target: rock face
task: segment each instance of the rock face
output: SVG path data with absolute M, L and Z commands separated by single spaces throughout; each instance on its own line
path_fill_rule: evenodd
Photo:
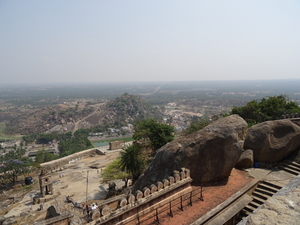
M 249 168 L 253 167 L 254 162 L 253 157 L 253 151 L 250 149 L 246 149 L 248 150 L 243 151 L 238 161 L 235 166 L 235 168 Z
M 236 115 L 234 115 L 220 119 L 212 123 L 203 129 L 188 136 L 182 137 L 167 144 L 160 149 L 144 173 L 138 180 L 135 185 L 135 190 L 141 189 L 158 181 L 162 181 L 176 170 L 179 170 L 183 167 L 190 169 L 190 174 L 193 182 L 198 183 L 206 182 L 228 178 L 233 167 L 236 163 L 242 153 L 243 143 L 247 130 L 247 123 L 240 117 Z
M 254 161 L 260 162 L 273 163 L 280 161 L 290 153 L 299 147 L 300 143 L 300 127 L 287 119 L 282 120 L 270 121 L 265 122 L 255 125 L 249 129 L 246 138 L 244 145 L 244 149 L 252 149 L 254 156 Z

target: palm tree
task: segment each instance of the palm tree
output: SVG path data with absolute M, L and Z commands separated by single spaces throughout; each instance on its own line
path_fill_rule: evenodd
M 144 161 L 142 157 L 142 150 L 140 146 L 135 144 L 133 144 L 124 148 L 124 151 L 121 152 L 121 161 L 120 159 L 121 170 L 124 171 L 129 172 L 127 173 L 131 174 L 133 183 L 138 179 L 145 167 L 145 165 Z

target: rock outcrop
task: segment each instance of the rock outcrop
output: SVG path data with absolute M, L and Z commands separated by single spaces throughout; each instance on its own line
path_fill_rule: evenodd
M 282 119 L 284 120 L 269 121 L 265 122 L 255 125 L 249 129 L 246 138 L 244 145 L 244 149 L 252 149 L 254 156 L 254 161 L 260 162 L 273 163 L 280 161 L 290 153 L 295 150 L 300 146 L 300 127 L 292 122 L 288 119 Z
M 138 119 L 145 118 L 162 118 L 163 114 L 157 109 L 146 103 L 144 99 L 139 96 L 125 94 L 120 97 L 118 97 L 114 100 L 90 105 L 85 103 L 79 105 L 65 104 L 61 104 L 50 106 L 35 110 L 15 116 L 7 123 L 8 131 L 12 134 L 19 133 L 23 134 L 51 132 L 72 131 L 83 128 L 85 129 L 93 127 L 100 124 L 123 124 L 124 126 Z M 2 112 L 0 115 L 0 122 L 3 116 Z
M 238 161 L 235 166 L 235 168 L 249 168 L 253 167 L 254 162 L 253 157 L 253 151 L 250 149 L 246 149 L 248 150 L 243 151 Z
M 136 190 L 150 185 L 155 182 L 160 181 L 172 174 L 174 170 L 179 170 L 184 167 L 190 169 L 190 173 L 191 177 L 195 183 L 200 183 L 218 180 L 228 178 L 233 167 L 236 163 L 242 153 L 243 143 L 247 130 L 247 124 L 242 118 L 237 115 L 233 115 L 228 117 L 217 120 L 201 130 L 185 137 L 182 137 L 167 144 L 160 149 L 144 173 L 138 180 L 135 185 Z

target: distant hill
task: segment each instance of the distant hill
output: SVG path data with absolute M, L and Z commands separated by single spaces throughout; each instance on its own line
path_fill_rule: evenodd
M 114 100 L 95 104 L 85 103 L 72 104 L 68 103 L 51 106 L 36 110 L 30 113 L 21 115 L 10 120 L 6 126 L 6 132 L 12 134 L 19 134 L 40 133 L 45 132 L 49 133 L 55 131 L 74 131 L 83 128 L 90 128 L 100 124 L 102 125 L 118 128 L 134 122 L 136 120 L 150 117 L 157 118 L 162 118 L 162 113 L 157 109 L 146 103 L 144 99 L 139 96 L 125 94 L 120 97 L 118 97 Z

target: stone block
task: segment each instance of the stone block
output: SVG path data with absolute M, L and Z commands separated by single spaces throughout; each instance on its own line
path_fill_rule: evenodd
M 175 180 L 173 176 L 170 176 L 169 179 L 169 185 L 170 185 L 174 184 Z
M 119 205 L 121 208 L 127 205 L 127 199 L 126 198 L 122 198 L 121 200 L 120 198 Z
M 139 190 L 137 190 L 136 193 L 136 199 L 139 200 L 143 198 L 143 192 Z
M 151 194 L 155 193 L 157 190 L 157 186 L 153 184 L 151 184 L 150 187 Z
M 101 211 L 101 215 L 104 216 L 108 216 L 111 212 L 111 210 L 109 206 L 106 205 L 102 207 Z
M 148 187 L 144 187 L 143 190 L 144 197 L 148 197 L 149 196 L 151 192 L 149 188 Z
M 170 183 L 168 179 L 164 179 L 163 182 L 163 186 L 165 189 L 168 185 L 169 186 Z
M 162 182 L 158 181 L 156 185 L 157 187 L 157 191 L 160 191 L 164 186 Z
M 181 177 L 180 177 L 179 173 L 175 173 L 177 174 L 174 174 L 174 179 L 176 183 L 179 182 Z

